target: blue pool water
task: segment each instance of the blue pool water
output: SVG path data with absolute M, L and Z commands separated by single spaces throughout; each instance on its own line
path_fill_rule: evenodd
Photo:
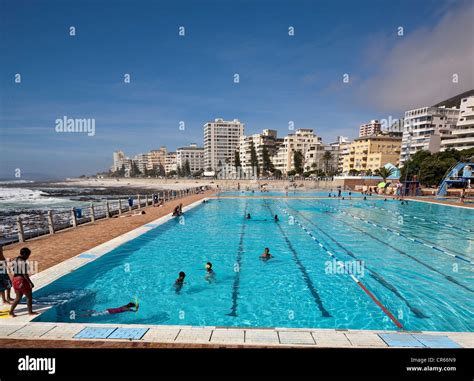
M 337 196 L 338 192 L 337 189 L 329 190 L 312 191 L 308 191 L 290 190 L 288 192 L 280 191 L 270 191 L 266 192 L 256 191 L 255 192 L 249 191 L 231 191 L 221 192 L 220 195 L 225 196 L 241 196 L 248 197 L 252 196 L 257 197 L 265 196 L 296 197 L 328 197 L 330 194 L 332 198 L 333 197 Z M 351 195 L 355 197 L 362 197 L 360 192 L 351 192 Z M 341 196 L 348 197 L 350 193 L 345 191 L 341 192 Z
M 396 329 L 396 325 L 347 272 L 328 271 L 332 259 L 328 251 L 345 263 L 359 264 L 353 276 L 408 330 L 472 331 L 474 327 L 473 277 L 474 245 L 474 210 L 425 203 L 411 202 L 407 205 L 379 199 L 361 200 L 315 199 L 256 199 L 230 198 L 211 201 L 186 212 L 184 225 L 172 220 L 117 248 L 102 257 L 46 286 L 34 294 L 38 302 L 59 304 L 38 317 L 36 321 L 228 326 L 342 328 L 359 329 Z M 125 304 L 136 299 L 140 302 L 139 313 L 126 313 L 97 317 L 83 317 L 84 310 L 103 310 Z M 216 277 L 212 284 L 205 280 L 205 264 L 208 260 L 213 263 Z M 180 293 L 172 286 L 180 270 L 187 274 L 186 282 Z M 258 259 L 266 246 L 276 258 L 265 262 Z M 245 211 L 251 213 L 252 220 L 243 219 Z M 273 214 L 279 214 L 280 222 L 273 222 Z

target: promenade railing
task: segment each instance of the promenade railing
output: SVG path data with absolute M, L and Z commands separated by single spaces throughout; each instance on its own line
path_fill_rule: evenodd
M 17 216 L 15 220 L 11 219 L 2 223 L 2 228 L 0 232 L 0 243 L 5 244 L 20 242 L 24 242 L 45 235 L 52 235 L 64 229 L 76 228 L 80 225 L 91 223 L 123 214 L 130 213 L 134 210 L 139 210 L 146 207 L 155 205 L 156 201 L 165 203 L 183 198 L 187 196 L 201 193 L 211 188 L 208 186 L 200 186 L 177 190 L 162 190 L 147 194 L 138 194 L 132 197 L 103 200 L 94 202 L 87 206 L 77 207 L 65 209 L 58 209 L 35 212 L 38 214 L 25 214 Z M 131 198 L 132 202 L 128 202 Z

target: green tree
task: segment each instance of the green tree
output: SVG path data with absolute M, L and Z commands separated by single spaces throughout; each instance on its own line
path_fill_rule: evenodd
M 263 170 L 264 174 L 273 173 L 275 169 L 270 157 L 270 155 L 266 146 L 263 146 L 262 151 L 262 162 Z
M 350 169 L 348 173 L 349 176 L 357 176 L 359 173 L 359 171 L 355 169 Z
M 122 165 L 118 172 L 118 176 L 120 177 L 124 177 L 125 175 L 126 170 L 125 169 L 125 165 Z
M 302 152 L 298 150 L 295 150 L 293 154 L 294 166 L 295 170 L 297 174 L 302 174 L 304 170 L 303 166 L 303 162 L 304 158 Z
M 460 159 L 458 160 L 467 161 L 473 161 L 474 159 L 474 148 L 470 148 L 470 149 L 463 150 L 459 152 L 460 156 Z
M 241 167 L 241 163 L 240 154 L 238 150 L 236 150 L 234 156 L 234 166 L 237 173 Z
M 140 172 L 137 163 L 133 161 L 131 165 L 130 172 L 130 177 L 136 177 L 140 175 Z
M 250 141 L 250 163 L 253 170 L 254 168 L 257 178 L 259 175 L 259 166 L 257 153 L 253 141 Z
M 406 180 L 411 180 L 414 176 L 418 176 L 420 171 L 421 166 L 424 160 L 430 156 L 431 156 L 431 152 L 422 150 L 417 152 L 408 160 L 404 164 L 401 170 L 401 179 L 403 180 L 408 179 Z
M 189 161 L 190 160 L 186 159 L 184 166 L 183 172 L 186 177 L 191 175 L 191 171 Z
M 420 167 L 419 177 L 419 181 L 423 184 L 430 186 L 438 185 L 442 180 L 445 176 L 448 170 L 459 161 L 455 157 L 446 155 L 441 155 L 444 153 L 437 153 L 426 158 L 422 163 Z
M 323 159 L 325 166 L 324 170 L 327 176 L 329 173 L 328 169 L 330 161 L 333 159 L 333 156 L 331 152 L 327 151 L 325 151 L 323 155 Z
M 156 169 L 156 174 L 159 176 L 165 176 L 166 174 L 164 166 L 160 163 Z

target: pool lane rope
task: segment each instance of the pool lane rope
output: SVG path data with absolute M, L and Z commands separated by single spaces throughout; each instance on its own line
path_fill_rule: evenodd
M 310 230 L 300 223 L 298 219 L 293 216 L 291 216 L 296 224 L 306 232 L 321 249 L 327 253 L 330 257 L 334 259 L 339 267 L 344 269 L 344 273 L 348 274 L 355 283 L 374 301 L 398 328 L 403 329 L 403 326 L 387 308 L 381 303 L 365 285 L 356 277 L 350 271 L 346 271 L 346 265 L 341 261 L 330 251 L 325 247 L 323 243 L 316 238 L 311 232 Z M 289 217 L 291 215 L 285 209 L 278 206 L 279 209 Z
M 246 200 L 244 208 L 244 220 L 241 227 L 240 234 L 239 242 L 237 252 L 236 263 L 238 267 L 238 271 L 234 271 L 235 275 L 233 284 L 232 289 L 232 303 L 231 312 L 225 315 L 229 316 L 236 317 L 238 316 L 237 312 L 238 306 L 238 298 L 240 286 L 240 279 L 241 263 L 242 257 L 244 250 L 244 238 L 246 227 L 246 216 L 248 208 L 248 201 Z
M 368 270 L 374 279 L 381 285 L 389 290 L 397 296 L 401 301 L 405 303 L 410 310 L 416 317 L 421 318 L 429 318 L 422 311 L 412 306 L 410 302 L 404 297 L 400 293 L 395 286 L 386 280 L 378 273 L 367 266 L 364 267 Z M 323 234 L 344 251 L 351 257 L 357 261 L 361 261 L 354 252 L 345 247 L 330 235 L 319 227 L 313 222 L 309 218 L 305 217 L 302 213 L 298 211 L 286 204 L 286 208 L 296 214 L 297 214 L 308 223 L 313 226 L 316 230 Z
M 474 232 L 474 229 L 468 229 L 460 227 L 450 224 L 437 221 L 428 220 L 428 219 L 403 213 L 396 211 L 384 208 L 379 206 L 366 204 L 368 207 L 386 212 L 393 213 L 399 216 L 408 217 L 425 222 L 447 227 L 461 231 L 470 233 Z
M 364 234 L 378 242 L 389 247 L 400 254 L 405 256 L 411 259 L 432 271 L 442 276 L 447 280 L 467 290 L 468 291 L 473 292 L 473 290 L 458 281 L 454 278 L 449 275 L 447 275 L 428 264 L 411 255 L 381 239 L 358 227 L 345 221 L 338 218 L 333 215 L 329 214 L 328 216 L 342 223 L 347 226 Z M 306 205 L 306 201 L 298 200 Z
M 386 231 L 409 240 L 415 243 L 420 244 L 437 251 L 449 256 L 457 259 L 463 261 L 472 265 L 474 262 L 459 255 L 452 253 L 441 247 L 435 246 L 431 244 L 422 241 L 416 238 L 413 238 L 404 234 L 400 232 L 374 222 L 352 214 L 343 210 L 336 208 L 321 202 L 317 202 L 321 205 L 338 212 L 365 223 L 382 229 Z
M 321 313 L 322 317 L 329 318 L 333 316 L 328 312 L 324 306 L 322 301 L 316 288 L 311 280 L 307 270 L 301 261 L 298 254 L 296 250 L 289 239 L 284 230 L 278 222 L 277 226 L 286 243 L 292 254 L 294 262 L 295 262 L 301 273 L 304 281 L 310 292 Z M 273 217 L 275 215 L 269 205 L 264 201 L 264 205 L 268 210 Z

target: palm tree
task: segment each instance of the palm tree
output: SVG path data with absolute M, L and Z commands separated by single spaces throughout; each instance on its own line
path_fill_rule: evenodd
M 376 175 L 382 177 L 384 183 L 393 173 L 394 171 L 394 168 L 388 168 L 382 167 L 378 169 L 375 172 Z

